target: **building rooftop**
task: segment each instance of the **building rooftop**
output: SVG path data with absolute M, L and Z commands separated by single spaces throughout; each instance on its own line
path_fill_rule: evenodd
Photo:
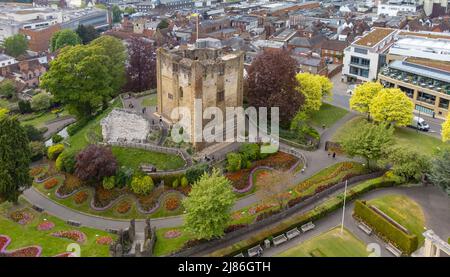
M 402 31 L 397 35 L 402 36 L 411 36 L 428 38 L 433 39 L 449 39 L 450 41 L 450 33 L 448 34 L 444 33 L 428 32 L 412 32 Z
M 410 57 L 405 60 L 408 62 L 421 65 L 428 67 L 445 71 L 449 73 L 450 73 L 450 62 L 433 60 L 418 58 L 417 58 Z
M 394 29 L 386 28 L 374 28 L 374 29 L 364 36 L 353 43 L 360 46 L 372 47 L 374 46 L 380 42 L 395 31 Z
M 416 62 L 408 61 L 403 61 L 397 60 L 392 62 L 389 66 L 390 68 L 422 76 L 450 83 L 450 72 L 445 70 L 430 66 L 430 64 L 426 65 L 421 64 Z

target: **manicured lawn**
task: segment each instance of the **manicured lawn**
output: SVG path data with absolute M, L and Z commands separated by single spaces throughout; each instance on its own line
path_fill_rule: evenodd
M 143 100 L 141 101 L 141 105 L 144 107 L 156 106 L 157 104 L 157 95 L 155 94 L 150 94 L 152 95 L 145 96 Z
M 167 255 L 173 252 L 178 250 L 188 241 L 192 238 L 188 233 L 184 231 L 182 227 L 177 227 L 173 228 L 165 228 L 157 229 L 156 234 L 156 243 L 154 249 L 154 256 L 162 256 Z M 168 230 L 178 230 L 182 232 L 181 236 L 174 238 L 165 238 L 164 235 Z
M 87 238 L 86 242 L 80 244 L 81 248 L 81 256 L 88 257 L 92 257 L 109 256 L 109 245 L 98 245 L 95 239 L 99 236 L 109 236 L 116 240 L 116 236 L 103 231 L 85 227 L 79 228 L 67 225 L 65 222 L 57 218 L 44 213 L 40 214 L 36 212 L 32 212 L 35 216 L 34 220 L 28 224 L 22 225 L 14 222 L 6 217 L 11 204 L 7 203 L 0 204 L 0 234 L 6 235 L 10 237 L 12 241 L 6 250 L 12 250 L 23 247 L 35 245 L 40 245 L 43 249 L 42 256 L 53 256 L 61 253 L 66 252 L 66 248 L 69 244 L 75 242 L 70 240 L 51 236 L 51 233 L 62 230 L 72 230 L 76 229 L 86 234 Z M 45 219 L 55 223 L 55 227 L 51 230 L 45 231 L 41 231 L 37 230 L 37 225 Z M 27 206 L 25 201 L 21 199 L 21 205 Z
M 157 169 L 162 170 L 176 169 L 181 167 L 185 164 L 184 160 L 180 157 L 176 155 L 157 152 L 148 151 L 140 149 L 130 148 L 126 148 L 113 146 L 112 149 L 113 154 L 115 155 L 120 165 L 126 166 L 131 168 L 138 169 L 141 164 L 150 164 L 154 165 Z
M 348 113 L 348 111 L 344 109 L 325 103 L 323 103 L 319 111 L 317 111 L 311 114 L 310 121 L 311 124 L 318 127 L 322 127 L 323 123 L 328 128 L 335 124 L 336 122 Z
M 309 256 L 318 257 L 367 257 L 369 253 L 366 250 L 365 244 L 348 230 L 344 228 L 343 234 L 340 231 L 340 227 L 336 227 L 326 232 L 321 234 L 306 241 L 281 253 L 276 256 L 283 257 L 311 257 Z
M 47 111 L 36 117 L 28 120 L 27 118 L 29 118 L 34 115 L 22 115 L 22 116 L 18 118 L 21 120 L 21 124 L 24 125 L 31 125 L 37 128 L 39 128 L 44 127 L 46 122 L 56 119 L 56 114 L 53 113 L 49 111 Z M 62 116 L 68 115 L 68 111 L 64 111 L 59 115 Z
M 416 130 L 408 128 L 396 128 L 394 133 L 395 143 L 401 145 L 405 146 L 411 149 L 414 149 L 425 154 L 433 155 L 435 151 L 439 148 L 449 148 L 448 144 L 444 143 L 440 140 L 434 137 L 432 137 L 421 132 L 417 132 Z M 332 140 L 338 142 L 344 136 L 346 132 L 350 132 L 353 130 L 357 130 L 362 123 L 366 119 L 362 117 L 355 117 L 347 122 L 337 130 L 333 136 Z
M 424 213 L 420 205 L 413 200 L 405 196 L 401 195 L 391 194 L 393 195 L 387 195 L 377 198 L 368 201 L 368 204 L 373 205 L 380 209 L 390 217 L 413 233 L 418 236 L 419 241 L 419 245 L 422 245 L 424 241 L 422 234 L 425 230 L 424 228 L 425 224 L 425 218 Z

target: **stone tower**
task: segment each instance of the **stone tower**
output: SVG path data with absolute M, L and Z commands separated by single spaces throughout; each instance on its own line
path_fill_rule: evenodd
M 171 118 L 172 111 L 177 107 L 185 107 L 189 109 L 191 116 L 191 126 L 198 127 L 194 117 L 209 107 L 217 107 L 222 110 L 225 116 L 225 107 L 243 107 L 243 67 L 244 57 L 242 52 L 220 47 L 220 41 L 212 39 L 199 39 L 195 46 L 173 49 L 161 48 L 157 49 L 157 91 L 158 113 L 169 122 L 174 123 L 180 118 Z M 189 132 L 190 140 L 196 150 L 200 150 L 209 144 L 202 142 L 198 142 L 198 134 Z M 196 99 L 202 99 L 202 109 L 198 109 L 194 104 Z M 202 129 L 209 120 L 202 120 Z

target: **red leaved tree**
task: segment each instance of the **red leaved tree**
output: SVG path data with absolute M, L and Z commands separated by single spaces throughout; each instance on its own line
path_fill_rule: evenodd
M 303 96 L 296 91 L 297 82 L 295 77 L 297 68 L 297 62 L 290 56 L 288 51 L 284 50 L 267 50 L 256 57 L 249 68 L 246 89 L 249 105 L 256 107 L 279 107 L 281 125 L 289 125 L 290 120 L 294 117 L 300 107 L 304 102 Z
M 76 156 L 76 166 L 75 175 L 83 181 L 98 182 L 102 180 L 105 177 L 111 176 L 115 174 L 118 166 L 118 163 L 111 150 L 112 148 L 95 145 L 89 145 Z
M 126 70 L 127 80 L 126 87 L 128 91 L 139 92 L 147 90 L 156 87 L 156 53 L 152 43 L 142 38 L 137 37 L 133 37 L 130 41 L 128 47 L 129 58 Z

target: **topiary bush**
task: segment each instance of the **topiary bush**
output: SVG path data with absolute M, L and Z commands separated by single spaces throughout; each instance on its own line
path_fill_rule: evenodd
M 51 146 L 48 148 L 47 155 L 50 160 L 56 160 L 59 155 L 64 151 L 64 145 L 62 144 L 58 144 Z
M 76 160 L 76 154 L 78 154 L 74 151 L 66 150 L 60 154 L 56 160 L 55 164 L 56 168 L 58 171 L 73 174 L 75 170 Z
M 58 134 L 54 134 L 52 137 L 52 142 L 55 144 L 57 144 L 61 142 L 61 140 L 62 142 L 64 138 L 60 135 Z
M 102 182 L 103 188 L 107 190 L 110 190 L 114 188 L 115 186 L 115 176 L 111 176 L 109 177 L 105 177 Z
M 183 176 L 181 179 L 181 187 L 183 187 L 183 188 L 188 186 L 188 181 L 186 177 L 187 176 Z
M 172 186 L 175 190 L 179 185 L 179 179 L 175 179 L 172 183 Z
M 151 177 L 147 175 L 143 175 L 145 176 L 135 176 L 132 178 L 131 185 L 131 190 L 135 193 L 141 195 L 145 195 L 149 193 L 153 190 L 154 186 L 154 185 L 153 181 Z
M 254 161 L 260 159 L 260 147 L 258 144 L 254 143 L 245 143 L 241 145 L 239 149 L 239 153 L 248 161 Z

